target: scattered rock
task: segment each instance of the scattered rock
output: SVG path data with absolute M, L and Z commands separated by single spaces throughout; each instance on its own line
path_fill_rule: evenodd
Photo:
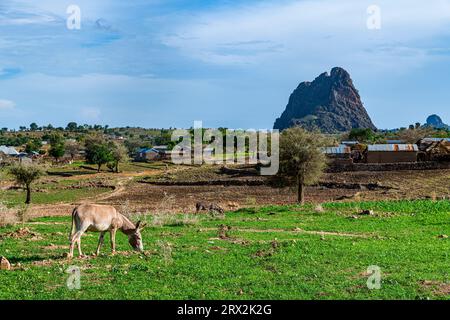
M 227 204 L 230 210 L 231 209 L 239 209 L 239 204 L 235 202 L 228 202 L 228 204 Z
M 0 235 L 0 239 L 7 238 L 19 239 L 24 238 L 29 238 L 29 240 L 34 241 L 41 240 L 42 238 L 39 233 L 34 232 L 29 229 L 30 228 L 24 227 L 26 228 L 19 228 L 18 230 Z
M 0 270 L 11 270 L 11 265 L 10 263 L 5 257 L 1 256 L 0 257 Z
M 374 211 L 372 210 L 364 210 L 358 214 L 361 215 L 367 215 L 371 216 L 375 215 Z
M 314 211 L 320 213 L 326 212 L 325 211 L 325 210 L 321 204 L 319 204 L 315 207 Z
M 442 239 L 446 239 L 450 236 L 444 234 L 443 235 L 439 235 L 438 238 Z

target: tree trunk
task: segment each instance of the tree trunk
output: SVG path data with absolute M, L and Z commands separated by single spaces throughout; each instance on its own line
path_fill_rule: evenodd
M 98 164 L 98 168 L 97 172 L 100 173 L 101 168 L 101 164 Z
M 117 162 L 115 168 L 115 172 L 118 173 L 119 173 L 119 162 Z
M 298 182 L 298 200 L 297 200 L 299 204 L 303 205 L 304 203 L 304 185 L 300 182 Z
M 31 188 L 28 184 L 26 187 L 26 200 L 25 204 L 30 204 L 31 202 Z

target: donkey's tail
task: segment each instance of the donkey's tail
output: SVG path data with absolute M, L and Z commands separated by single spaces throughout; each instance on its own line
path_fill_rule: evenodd
M 72 237 L 74 233 L 75 216 L 76 212 L 77 212 L 77 208 L 74 208 L 72 212 L 72 217 L 71 230 L 69 236 L 69 242 L 73 241 L 72 240 Z

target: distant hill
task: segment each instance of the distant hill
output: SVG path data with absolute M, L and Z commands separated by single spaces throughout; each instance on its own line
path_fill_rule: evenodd
M 332 69 L 330 75 L 326 72 L 317 77 L 313 82 L 302 82 L 291 95 L 287 106 L 281 117 L 276 120 L 273 128 L 281 130 L 294 126 L 299 126 L 309 129 L 318 129 L 326 133 L 331 133 L 348 131 L 354 128 L 367 128 L 376 129 L 361 101 L 359 94 L 354 86 L 351 78 L 348 72 L 341 68 L 337 67 Z
M 450 129 L 450 126 L 444 123 L 440 117 L 438 115 L 434 114 L 428 117 L 426 121 L 426 126 L 435 128 L 436 129 Z

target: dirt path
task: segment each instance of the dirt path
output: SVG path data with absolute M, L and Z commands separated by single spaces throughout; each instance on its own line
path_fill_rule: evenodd
M 152 175 L 160 172 L 157 170 L 148 170 L 143 172 L 133 173 L 121 173 L 114 177 L 116 181 L 114 190 L 110 192 L 106 192 L 92 197 L 88 197 L 75 202 L 70 202 L 36 205 L 32 205 L 28 213 L 28 217 L 32 218 L 48 216 L 61 216 L 70 215 L 74 207 L 77 205 L 85 203 L 108 203 L 109 199 L 122 196 L 126 191 L 128 186 L 134 179 L 138 177 Z

